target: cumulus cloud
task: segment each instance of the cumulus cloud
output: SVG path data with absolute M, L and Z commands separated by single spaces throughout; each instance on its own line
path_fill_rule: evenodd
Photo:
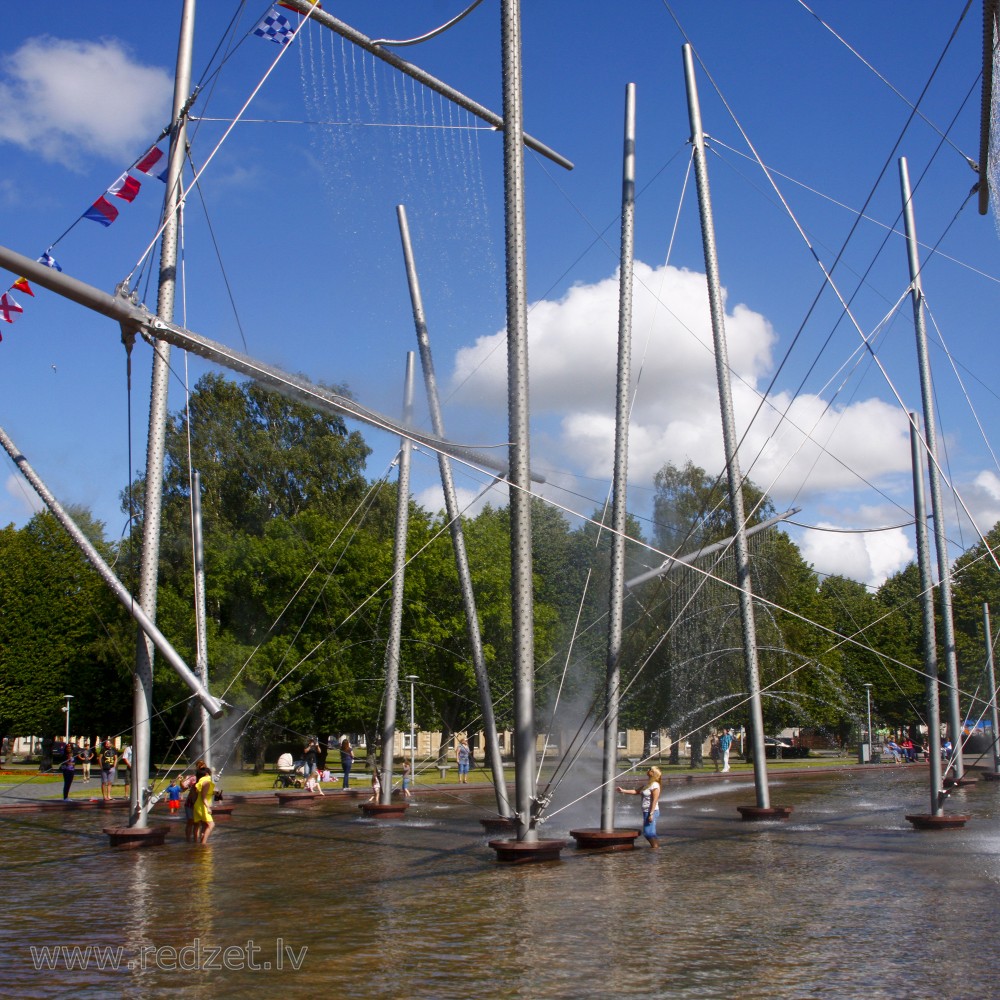
M 895 404 L 872 396 L 843 403 L 812 395 L 775 391 L 761 404 L 764 381 L 773 370 L 777 335 L 767 318 L 743 304 L 726 305 L 726 330 L 737 429 L 744 438 L 740 451 L 742 469 L 781 506 L 792 499 L 831 526 L 882 526 L 907 520 L 898 508 L 863 508 L 862 500 L 873 484 L 903 494 L 902 506 L 909 507 L 910 457 L 907 419 Z M 669 266 L 653 267 L 637 262 L 633 315 L 632 383 L 634 392 L 629 429 L 629 482 L 648 489 L 656 472 L 667 462 L 681 465 L 690 460 L 715 475 L 725 464 L 705 275 Z M 572 288 L 561 300 L 536 302 L 528 314 L 533 463 L 561 473 L 560 485 L 578 490 L 588 478 L 607 485 L 613 464 L 618 312 L 618 277 Z M 821 573 L 838 573 L 876 585 L 913 559 L 912 545 L 904 528 L 886 532 L 852 535 L 809 532 L 803 536 L 803 554 Z M 452 380 L 452 399 L 471 411 L 506 407 L 506 333 L 499 330 L 458 351 Z M 1000 509 L 1000 478 L 980 487 Z
M 154 138 L 169 117 L 172 89 L 172 74 L 163 68 L 139 64 L 118 40 L 78 41 L 42 37 L 30 39 L 0 62 L 0 137 L 50 160 L 71 167 L 79 161 L 81 151 L 113 159 L 135 156 L 143 142 Z
M 508 502 L 508 487 L 495 484 L 493 487 L 484 491 L 478 491 L 460 487 L 455 489 L 458 508 L 464 517 L 474 518 L 488 505 L 495 507 L 505 507 Z M 428 486 L 413 497 L 416 503 L 426 510 L 433 512 L 445 511 L 444 491 L 440 485 Z

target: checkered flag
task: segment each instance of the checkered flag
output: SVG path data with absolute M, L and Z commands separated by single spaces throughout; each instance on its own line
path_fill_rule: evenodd
M 289 41 L 295 32 L 288 19 L 272 6 L 270 10 L 256 27 L 253 34 L 281 45 Z

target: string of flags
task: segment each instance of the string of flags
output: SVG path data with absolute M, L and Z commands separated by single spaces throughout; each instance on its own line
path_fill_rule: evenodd
M 166 184 L 169 157 L 160 146 L 154 144 L 141 158 L 115 180 L 103 194 L 78 217 L 92 221 L 106 228 L 117 220 L 122 202 L 129 205 L 140 192 L 142 183 L 135 173 L 155 178 Z M 273 6 L 252 32 L 256 36 L 284 45 L 293 37 L 295 30 L 287 18 Z M 25 310 L 12 293 L 34 297 L 34 293 L 27 279 L 22 276 L 17 278 L 7 290 L 0 295 L 0 320 L 12 325 Z M 57 271 L 63 271 L 50 252 L 52 247 L 37 258 L 38 262 Z M 315 3 L 316 7 L 321 9 L 321 4 Z M 287 6 L 279 1 L 279 6 Z

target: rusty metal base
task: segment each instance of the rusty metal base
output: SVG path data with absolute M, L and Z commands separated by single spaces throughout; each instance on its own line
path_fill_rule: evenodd
M 789 817 L 794 807 L 776 806 L 767 807 L 749 806 L 740 806 L 736 807 L 744 821 L 754 821 L 783 820 Z
M 957 829 L 963 828 L 970 817 L 966 815 L 907 815 L 906 819 L 918 830 L 934 830 Z
M 562 840 L 542 840 L 531 842 L 512 840 L 494 840 L 489 842 L 489 846 L 497 852 L 497 861 L 513 864 L 520 864 L 553 860 L 559 860 L 560 851 L 566 846 L 566 842 Z
M 170 827 L 166 825 L 140 828 L 130 827 L 122 827 L 104 828 L 103 832 L 109 836 L 109 847 L 125 850 L 130 849 L 136 849 L 153 846 L 162 846 Z
M 640 836 L 640 831 L 633 829 L 618 829 L 607 831 L 599 829 L 570 830 L 570 835 L 575 839 L 577 848 L 593 851 L 604 852 L 614 852 L 632 850 L 635 846 L 634 840 Z
M 403 817 L 409 804 L 406 800 L 388 804 L 374 803 L 368 802 L 360 804 L 359 808 L 366 817 L 381 819 L 398 819 Z

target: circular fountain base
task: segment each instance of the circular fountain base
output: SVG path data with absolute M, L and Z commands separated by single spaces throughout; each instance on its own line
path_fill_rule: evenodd
M 632 850 L 635 846 L 634 842 L 640 834 L 640 830 L 630 829 L 618 829 L 607 831 L 599 829 L 570 830 L 570 835 L 575 839 L 577 848 L 593 851 L 604 852 L 612 852 Z
M 740 806 L 736 807 L 744 821 L 756 821 L 783 820 L 789 817 L 794 807 L 776 806 L 767 807 L 751 806 Z
M 489 846 L 496 851 L 498 861 L 513 864 L 520 864 L 552 860 L 559 860 L 560 852 L 567 843 L 562 840 L 542 840 L 530 842 L 514 840 L 494 840 L 489 842 Z
M 985 771 L 987 772 L 982 772 L 980 776 L 984 782 L 993 782 L 1000 781 L 1000 772 L 995 772 Z
M 214 804 L 212 808 L 212 815 L 215 822 L 227 822 L 231 819 L 234 808 L 233 805 Z
M 276 792 L 275 797 L 279 805 L 293 807 L 305 807 L 312 806 L 321 797 L 318 793 L 308 792 Z
M 366 817 L 381 819 L 398 819 L 403 817 L 408 806 L 408 802 L 402 801 L 388 804 L 374 803 L 368 802 L 360 804 L 359 808 Z
M 970 817 L 966 815 L 907 815 L 906 819 L 918 830 L 934 830 L 957 829 L 963 828 Z
M 104 828 L 103 832 L 109 836 L 109 846 L 118 849 L 136 849 L 154 846 L 162 846 L 170 828 L 166 825 L 147 827 L 122 827 Z
M 945 778 L 943 783 L 946 788 L 971 786 L 977 783 L 978 778 L 967 774 L 958 779 L 951 777 Z
M 485 833 L 489 835 L 510 834 L 515 833 L 517 826 L 516 821 L 512 818 L 500 816 L 481 818 L 479 821 L 483 827 Z

